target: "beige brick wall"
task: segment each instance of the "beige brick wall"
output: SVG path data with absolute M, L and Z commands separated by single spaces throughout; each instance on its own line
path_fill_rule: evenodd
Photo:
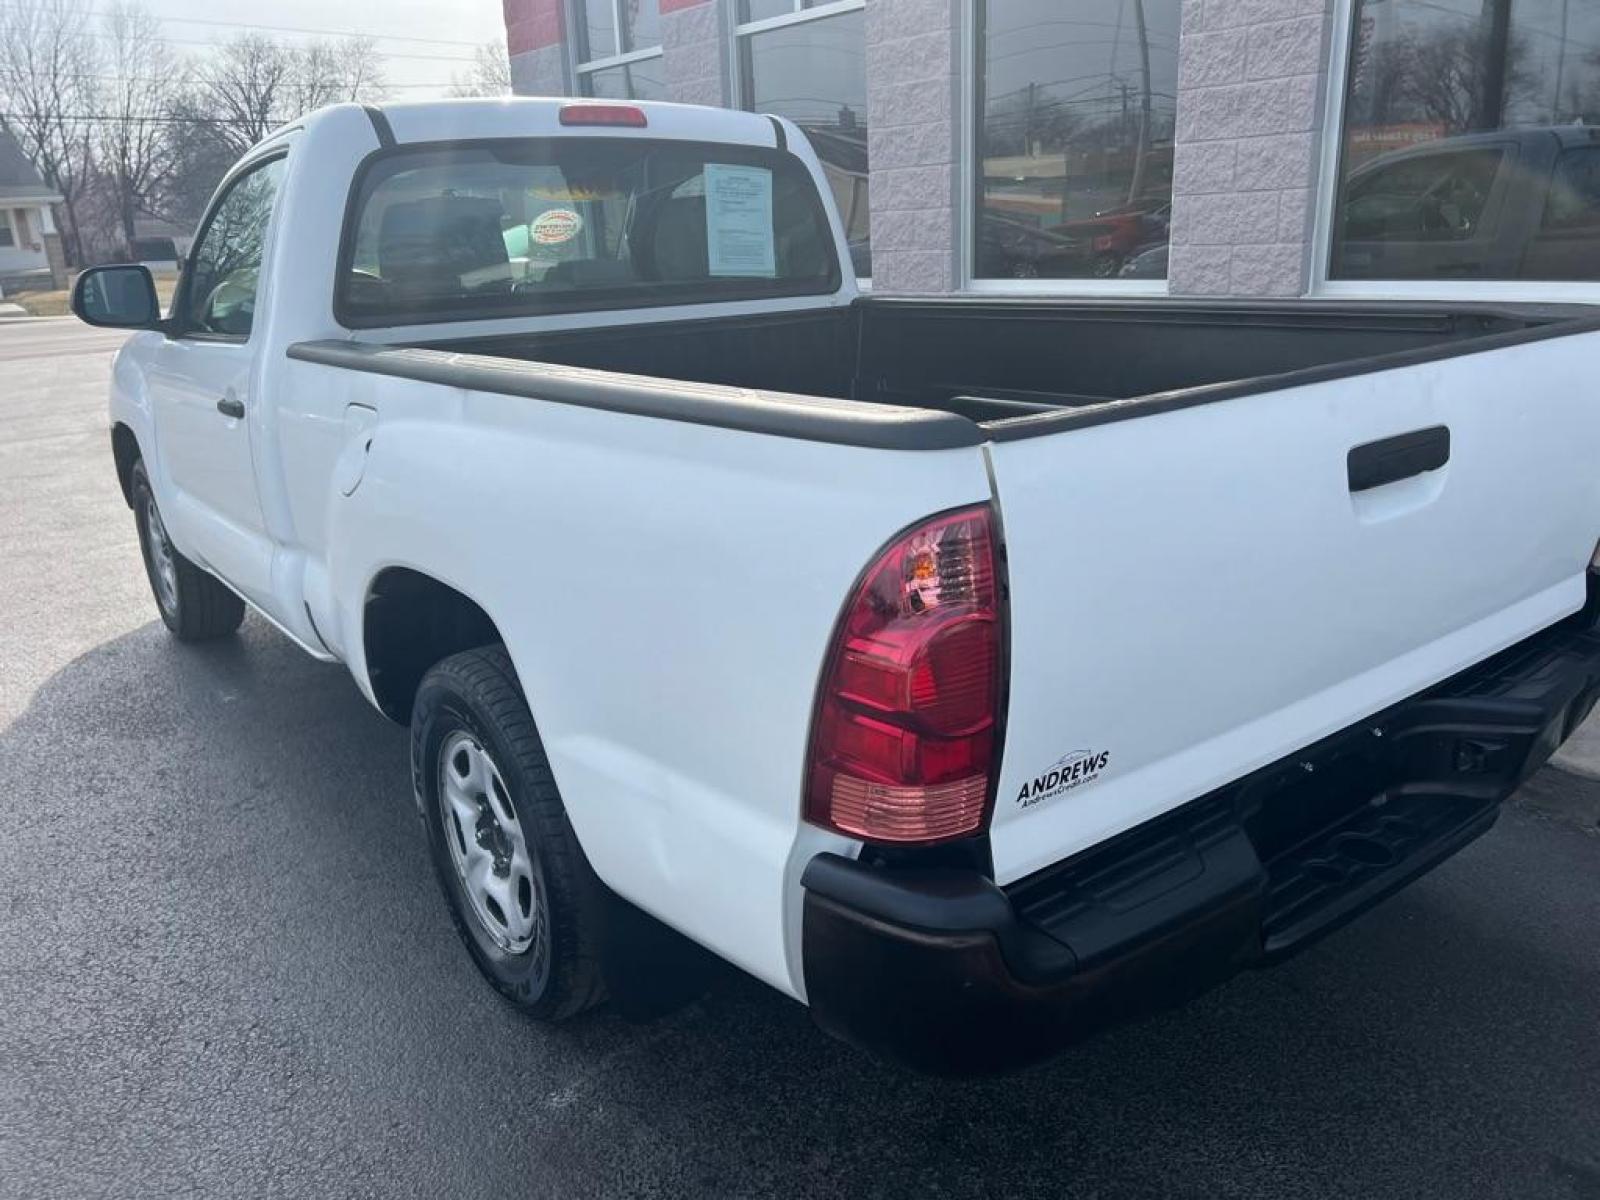
M 737 105 L 737 98 L 730 93 L 727 75 L 729 34 L 724 30 L 716 0 L 703 0 L 697 3 L 683 3 L 674 7 L 663 5 L 661 24 L 663 54 L 662 69 L 671 99 L 678 102 L 716 106 Z
M 960 93 L 956 52 L 959 0 L 866 0 L 868 125 L 873 286 L 882 291 L 946 292 L 955 286 L 956 119 Z
M 1311 202 L 1315 184 L 1332 13 L 1331 0 L 1184 0 L 1180 53 L 1169 284 L 1172 294 L 1292 296 L 1305 292 L 1309 282 Z
M 528 96 L 556 96 L 568 94 L 570 89 L 567 80 L 564 45 L 558 43 L 510 55 L 510 68 L 514 94 Z

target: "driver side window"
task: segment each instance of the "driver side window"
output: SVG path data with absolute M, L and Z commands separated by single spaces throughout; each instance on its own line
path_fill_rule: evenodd
M 1376 166 L 1363 177 L 1353 178 L 1344 201 L 1344 237 L 1354 240 L 1403 241 L 1458 241 L 1481 235 L 1484 210 L 1503 156 L 1499 149 L 1475 149 L 1440 153 L 1405 159 L 1386 166 Z
M 244 339 L 251 331 L 268 224 L 286 163 L 281 156 L 255 168 L 235 180 L 221 200 L 192 255 L 184 318 L 190 330 Z

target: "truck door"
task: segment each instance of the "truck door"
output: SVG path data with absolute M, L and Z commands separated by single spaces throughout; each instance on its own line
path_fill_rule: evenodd
M 279 154 L 238 173 L 216 200 L 194 246 L 185 281 L 175 301 L 175 328 L 153 356 L 148 378 L 159 457 L 158 498 L 168 527 L 182 551 L 199 560 L 259 605 L 270 601 L 271 541 L 265 529 L 252 455 L 252 437 L 259 439 L 256 321 L 265 245 L 286 160 Z

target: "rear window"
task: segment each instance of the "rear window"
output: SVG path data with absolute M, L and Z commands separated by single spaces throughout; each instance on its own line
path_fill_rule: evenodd
M 357 180 L 335 307 L 346 325 L 377 325 L 828 293 L 840 285 L 830 230 L 810 175 L 796 157 L 778 150 L 628 138 L 557 138 L 406 148 L 376 158 Z

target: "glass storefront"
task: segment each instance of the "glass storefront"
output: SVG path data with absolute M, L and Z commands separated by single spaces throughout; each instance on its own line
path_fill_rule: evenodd
M 1451 280 L 1600 280 L 1600 4 L 1592 0 L 1355 0 L 1329 275 L 1330 279 Z
M 977 67 L 976 91 L 974 277 L 982 279 L 1165 279 L 1167 230 L 1170 222 L 1180 0 L 1075 0 L 978 0 L 976 5 Z
M 582 76 L 587 82 L 584 94 L 599 98 L 653 101 L 670 99 L 662 75 L 661 57 L 657 56 L 635 62 L 590 70 Z
M 577 0 L 576 71 L 582 95 L 615 99 L 664 100 L 669 98 L 662 71 L 659 0 Z
M 870 276 L 865 16 L 859 4 L 822 6 L 816 15 L 765 26 L 760 22 L 806 12 L 811 6 L 784 0 L 744 0 L 742 11 L 756 26 L 741 25 L 736 34 L 740 58 L 741 105 L 746 109 L 790 118 L 805 132 L 824 167 L 839 210 L 857 275 Z

